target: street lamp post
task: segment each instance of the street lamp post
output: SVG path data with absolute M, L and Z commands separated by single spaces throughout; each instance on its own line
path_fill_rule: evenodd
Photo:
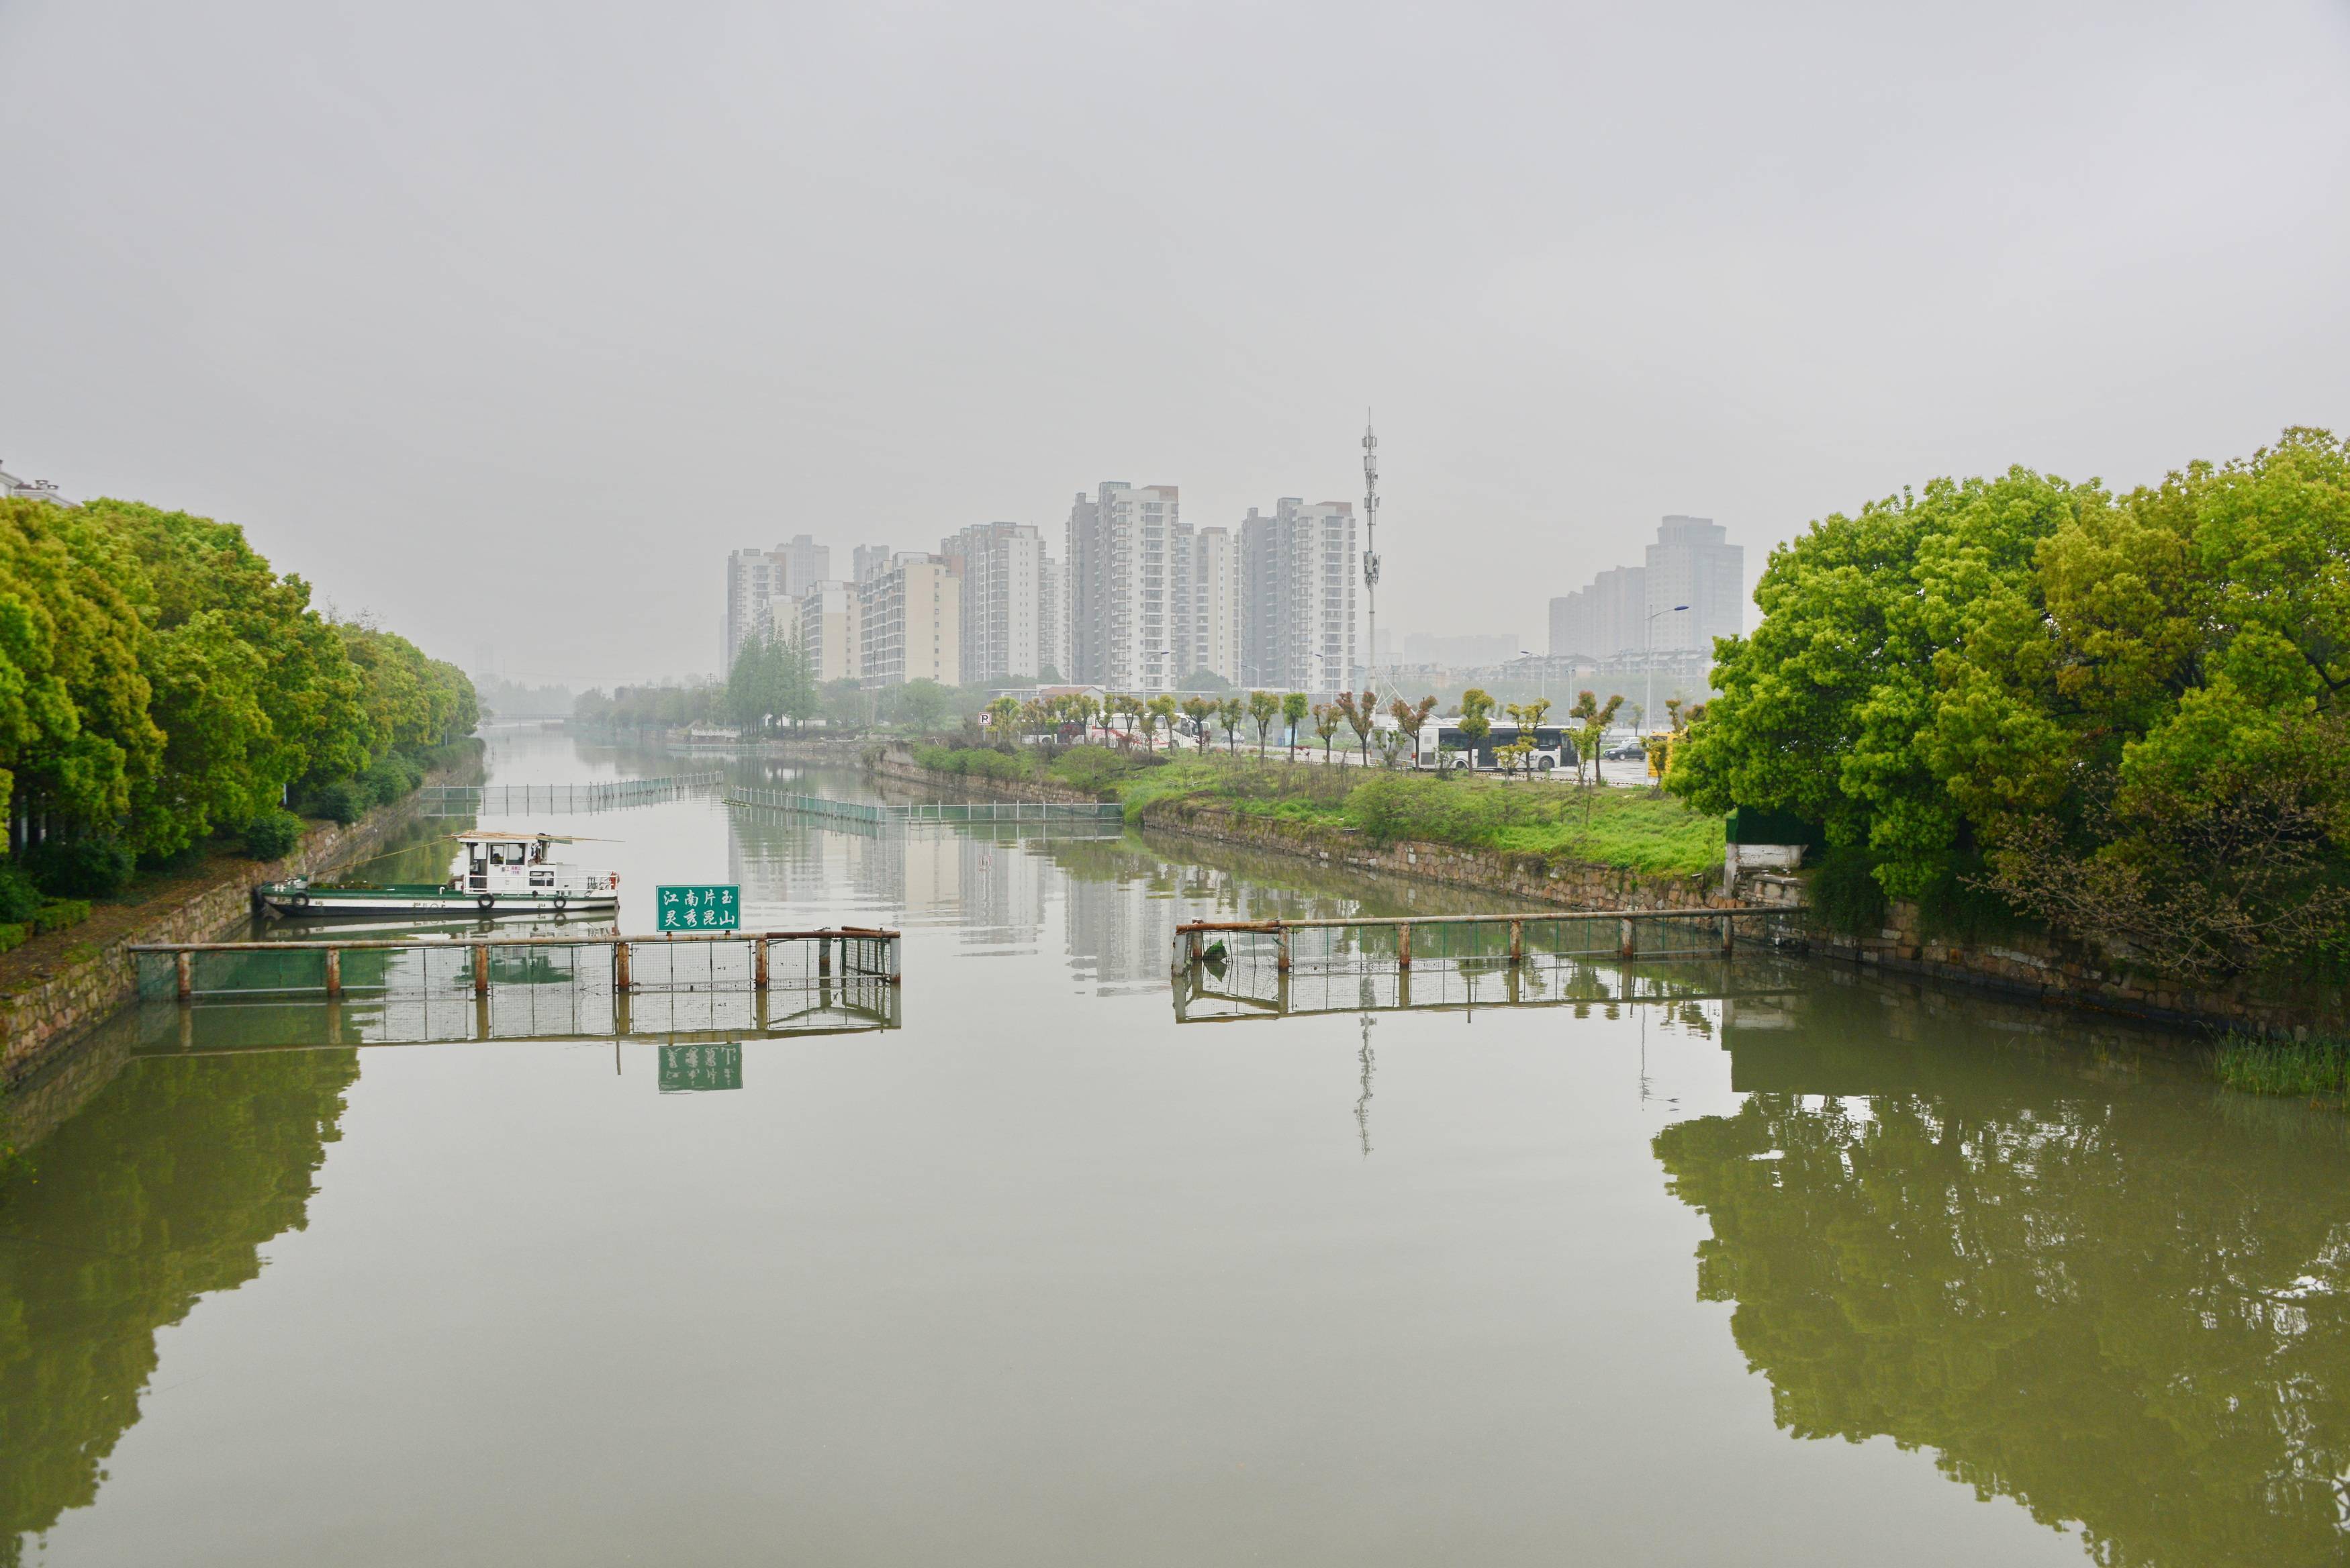
M 1664 614 L 1686 612 L 1690 607 L 1684 604 L 1649 613 L 1644 625 L 1644 659 L 1646 684 L 1642 718 L 1643 732 L 1653 732 L 1653 622 Z

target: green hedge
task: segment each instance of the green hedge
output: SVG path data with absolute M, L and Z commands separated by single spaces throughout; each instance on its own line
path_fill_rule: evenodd
M 30 939 L 34 932 L 33 927 L 28 923 L 0 924 L 0 953 L 10 951 Z
M 50 901 L 36 911 L 30 923 L 36 933 L 45 933 L 78 924 L 88 919 L 92 911 L 92 905 L 86 900 L 60 899 Z

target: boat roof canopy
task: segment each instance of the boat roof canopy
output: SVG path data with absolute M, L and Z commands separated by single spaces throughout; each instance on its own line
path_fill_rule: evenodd
M 521 833 L 483 830 L 469 830 L 453 836 L 458 842 L 570 843 L 577 841 L 567 836 L 559 836 L 544 833 Z

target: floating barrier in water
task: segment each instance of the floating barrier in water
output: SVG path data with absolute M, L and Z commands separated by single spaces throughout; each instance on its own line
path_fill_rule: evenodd
M 521 815 L 535 813 L 589 813 L 668 803 L 722 785 L 723 774 L 714 772 L 646 779 L 626 779 L 581 784 L 527 784 L 426 786 L 419 791 L 421 815 L 432 818 L 489 815 Z
M 751 788 L 730 789 L 725 798 L 729 805 L 766 808 L 850 824 L 861 828 L 917 822 L 992 825 L 1079 826 L 1124 830 L 1124 807 L 1117 803 L 1020 801 L 888 805 L 849 801 Z

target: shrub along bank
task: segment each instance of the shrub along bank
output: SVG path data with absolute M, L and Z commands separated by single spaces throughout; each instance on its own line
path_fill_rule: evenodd
M 1122 802 L 1131 821 L 1151 804 L 1183 798 L 1210 802 L 1239 814 L 1314 824 L 1359 834 L 1378 847 L 1409 839 L 1457 847 L 1534 854 L 1648 874 L 1699 875 L 1720 867 L 1723 852 L 1723 823 L 1655 791 L 1478 776 L 1267 762 L 1212 753 L 1126 752 L 1101 746 L 1071 747 L 1047 758 L 1043 751 L 927 746 L 913 754 L 925 769 L 1004 783 L 1047 782 Z
M 108 499 L 80 506 L 0 500 L 0 806 L 5 806 L 7 866 L 51 898 L 106 898 L 120 892 L 138 870 L 167 868 L 211 839 L 234 838 L 256 858 L 284 854 L 301 831 L 284 805 L 348 824 L 372 805 L 404 794 L 476 723 L 471 680 L 391 632 L 317 614 L 302 578 L 278 576 L 232 524 Z
M 1716 643 L 1715 699 L 1675 751 L 1667 786 L 1704 811 L 1765 810 L 1819 825 L 1831 857 L 1814 902 L 1863 922 L 1899 898 L 1956 930 L 2028 919 L 2137 971 L 2213 987 L 2247 975 L 2350 974 L 2350 445 L 2321 431 L 2294 430 L 2247 461 L 2191 464 L 2158 484 L 2121 494 L 2018 468 L 1992 479 L 1945 480 L 1820 521 L 1773 555 L 1754 594 L 1763 616 L 1752 633 Z

